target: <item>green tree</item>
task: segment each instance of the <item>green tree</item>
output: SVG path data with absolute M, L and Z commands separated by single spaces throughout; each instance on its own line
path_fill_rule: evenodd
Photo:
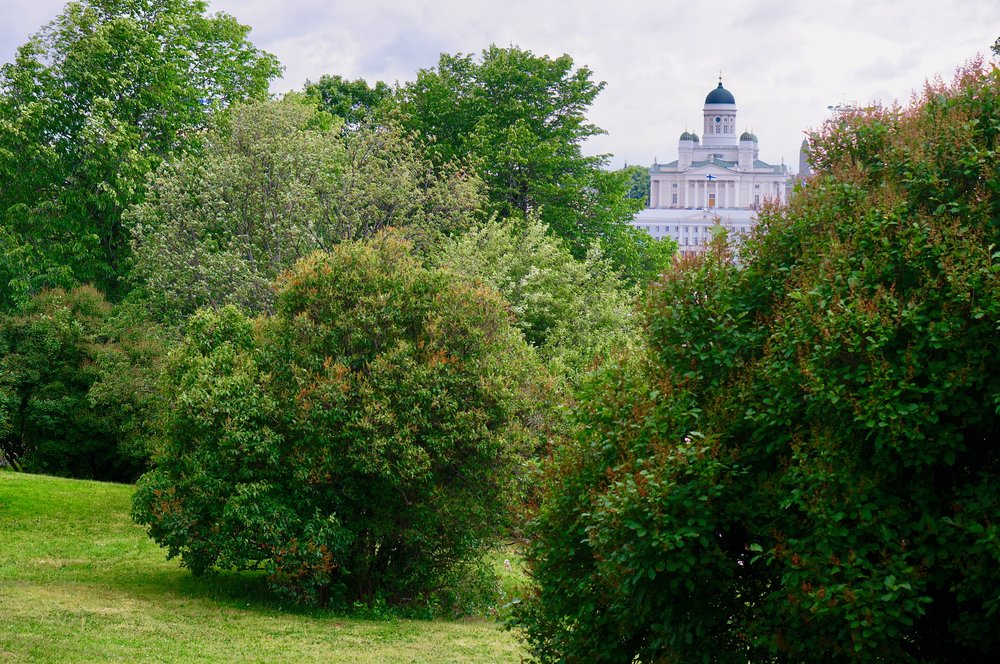
M 0 454 L 27 471 L 94 479 L 133 480 L 143 461 L 142 455 L 120 454 L 115 423 L 100 409 L 94 408 L 87 395 L 99 375 L 94 359 L 99 351 L 101 331 L 111 314 L 111 307 L 96 289 L 84 286 L 67 292 L 57 289 L 44 291 L 28 302 L 17 315 L 5 315 L 0 321 Z
M 629 198 L 640 200 L 645 206 L 649 206 L 650 194 L 650 179 L 648 167 L 632 165 L 634 166 L 627 166 L 621 170 L 628 175 L 630 183 L 630 188 L 627 194 Z
M 497 294 L 445 272 L 421 267 L 408 244 L 388 234 L 362 242 L 347 242 L 305 258 L 281 278 L 275 316 L 251 321 L 231 307 L 198 312 L 189 323 L 187 336 L 166 373 L 169 401 L 156 468 L 138 483 L 134 506 L 135 519 L 148 527 L 152 537 L 198 574 L 215 565 L 240 569 L 264 568 L 275 586 L 302 601 L 316 603 L 382 599 L 392 602 L 416 601 L 435 589 L 456 565 L 471 559 L 504 532 L 518 460 L 533 447 L 540 369 Z
M 316 82 L 306 81 L 305 94 L 316 101 L 322 109 L 344 120 L 345 128 L 354 129 L 377 116 L 382 106 L 393 103 L 393 91 L 384 81 L 378 81 L 371 87 L 364 79 L 348 80 L 338 75 L 324 75 Z
M 402 227 L 421 246 L 435 242 L 439 235 L 455 232 L 476 220 L 481 204 L 479 179 L 455 169 L 433 170 L 403 130 L 390 123 L 363 126 L 343 134 L 335 121 L 300 96 L 293 95 L 279 102 L 265 101 L 236 107 L 204 136 L 204 153 L 190 154 L 164 164 L 151 184 L 147 199 L 126 214 L 134 236 L 134 278 L 153 299 L 154 307 L 170 321 L 192 314 L 198 307 L 234 304 L 251 311 L 269 311 L 273 302 L 272 282 L 279 273 L 291 267 L 297 259 L 317 249 L 330 250 L 337 242 L 368 237 L 390 226 Z
M 148 468 L 151 452 L 155 445 L 156 427 L 163 401 L 159 379 L 169 352 L 179 342 L 177 330 L 159 325 L 149 310 L 146 301 L 132 292 L 123 302 L 116 304 L 100 329 L 96 344 L 92 347 L 95 378 L 87 393 L 90 407 L 99 414 L 112 432 L 118 463 L 130 471 L 117 478 L 133 481 Z
M 718 244 L 705 260 L 669 272 L 650 294 L 646 309 L 649 355 L 644 362 L 598 375 L 577 410 L 578 440 L 562 449 L 551 469 L 530 555 L 538 595 L 519 613 L 537 657 L 544 661 L 611 661 L 982 662 L 1000 655 L 998 620 L 1000 576 L 1000 447 L 1000 225 L 1000 71 L 979 61 L 961 70 L 953 85 L 929 83 L 918 103 L 907 109 L 868 109 L 840 116 L 811 140 L 815 174 L 786 208 L 762 211 L 760 232 L 746 242 L 738 261 Z
M 482 282 L 500 292 L 509 303 L 527 340 L 536 347 L 553 372 L 575 380 L 577 376 L 609 357 L 635 348 L 640 334 L 634 302 L 639 292 L 621 281 L 595 244 L 584 260 L 576 261 L 562 241 L 548 234 L 546 225 L 533 216 L 526 221 L 510 219 L 500 223 L 487 223 L 449 240 L 433 260 L 442 267 Z
M 477 61 L 472 55 L 441 55 L 437 68 L 419 71 L 416 80 L 400 89 L 399 97 L 405 125 L 424 137 L 427 151 L 441 162 L 468 159 L 486 182 L 491 208 L 500 219 L 537 213 L 555 235 L 565 240 L 576 258 L 583 258 L 595 240 L 601 242 L 606 253 L 637 284 L 655 276 L 665 263 L 648 270 L 646 249 L 653 248 L 629 222 L 641 205 L 626 196 L 629 186 L 626 175 L 604 170 L 606 155 L 587 156 L 581 151 L 585 140 L 604 131 L 587 121 L 585 114 L 605 84 L 594 82 L 587 67 L 576 68 L 570 56 L 538 56 L 524 49 L 489 47 Z
M 119 295 L 128 257 L 128 235 L 120 223 L 123 210 L 142 199 L 146 176 L 166 157 L 194 146 L 213 113 L 237 101 L 266 97 L 269 82 L 281 71 L 274 57 L 257 49 L 245 38 L 250 29 L 226 14 L 209 15 L 204 0 L 80 0 L 68 3 L 63 12 L 19 48 L 15 61 L 0 68 L 0 217 L 0 306 L 8 307 L 44 287 L 89 282 L 114 295 Z

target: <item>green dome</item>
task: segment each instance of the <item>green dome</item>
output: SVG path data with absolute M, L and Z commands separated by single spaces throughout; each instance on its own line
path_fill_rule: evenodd
M 691 139 L 692 140 L 697 143 L 701 139 L 699 139 L 698 135 L 692 132 L 690 135 Z
M 686 131 L 680 135 L 680 139 L 678 139 L 682 141 L 687 140 L 694 140 L 692 134 Z
M 731 92 L 730 92 L 723 87 L 721 80 L 719 81 L 718 87 L 710 92 L 705 99 L 705 104 L 735 104 L 735 99 Z
M 744 132 L 740 137 L 739 141 L 747 141 L 758 142 L 757 137 L 752 133 L 748 132 Z

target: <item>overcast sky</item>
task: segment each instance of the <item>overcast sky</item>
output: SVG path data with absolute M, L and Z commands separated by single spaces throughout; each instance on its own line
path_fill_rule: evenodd
M 760 139 L 760 158 L 775 164 L 783 160 L 795 171 L 804 130 L 819 128 L 835 103 L 908 102 L 911 93 L 936 74 L 950 80 L 955 68 L 979 53 L 986 57 L 1000 32 L 999 0 L 811 0 L 651 1 L 467 0 L 210 0 L 210 11 L 226 11 L 253 28 L 250 38 L 257 46 L 275 54 L 286 68 L 284 78 L 273 85 L 274 93 L 298 88 L 326 73 L 392 83 L 411 80 L 418 69 L 435 66 L 439 53 L 477 53 L 490 44 L 516 45 L 542 55 L 570 54 L 577 65 L 587 65 L 607 86 L 590 111 L 590 119 L 609 133 L 589 142 L 588 153 L 613 153 L 612 166 L 675 160 L 678 135 L 686 129 L 701 133 L 701 111 L 705 95 L 717 85 L 720 68 L 725 86 L 736 97 L 738 130 L 751 129 Z M 0 61 L 9 63 L 18 45 L 61 11 L 65 0 L 0 0 Z

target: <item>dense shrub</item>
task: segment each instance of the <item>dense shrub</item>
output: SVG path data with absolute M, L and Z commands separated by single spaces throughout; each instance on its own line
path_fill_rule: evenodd
M 723 247 L 666 275 L 649 296 L 646 312 L 650 354 L 645 362 L 597 375 L 576 413 L 581 429 L 576 444 L 562 451 L 551 468 L 546 498 L 534 526 L 531 564 L 538 594 L 518 612 L 535 654 L 542 661 L 853 661 L 976 662 L 994 660 L 999 652 L 1000 531 L 995 517 L 1000 506 L 1000 176 L 997 135 L 1000 131 L 1000 72 L 973 62 L 950 86 L 932 82 L 909 109 L 870 109 L 839 118 L 811 139 L 816 172 L 788 208 L 764 211 L 760 232 L 747 243 L 738 265 Z
M 114 431 L 117 455 L 131 467 L 130 475 L 119 478 L 133 481 L 148 468 L 151 451 L 157 431 L 156 423 L 163 400 L 159 384 L 160 374 L 168 352 L 178 340 L 179 331 L 156 324 L 141 292 L 133 292 L 122 302 L 114 306 L 108 319 L 101 327 L 98 344 L 93 348 L 96 377 L 88 392 L 88 399 L 92 407 Z
M 306 603 L 383 600 L 396 603 L 424 599 L 459 564 L 470 560 L 503 532 L 521 458 L 533 450 L 540 402 L 539 364 L 508 316 L 496 291 L 472 286 L 453 274 L 421 267 L 404 242 L 383 234 L 365 243 L 348 242 L 308 257 L 280 279 L 274 317 L 251 320 L 231 307 L 196 313 L 164 376 L 169 400 L 156 469 L 139 480 L 133 513 L 154 539 L 198 574 L 212 568 L 265 569 L 274 587 Z
M 102 347 L 101 331 L 111 315 L 111 307 L 96 289 L 84 285 L 69 291 L 58 289 L 44 291 L 27 302 L 20 312 L 0 318 L 0 454 L 26 471 L 85 478 L 120 480 L 134 479 L 143 462 L 143 454 L 119 449 L 119 430 L 114 419 L 91 402 L 88 393 L 100 374 L 95 361 Z

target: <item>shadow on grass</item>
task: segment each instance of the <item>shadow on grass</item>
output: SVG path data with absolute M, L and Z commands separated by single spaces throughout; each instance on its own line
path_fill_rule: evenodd
M 280 595 L 270 588 L 265 573 L 260 571 L 211 570 L 200 576 L 196 576 L 178 563 L 168 563 L 154 568 L 135 569 L 127 574 L 116 575 L 111 587 L 116 591 L 141 599 L 152 601 L 164 597 L 180 600 L 205 600 L 223 608 L 315 618 L 319 619 L 346 618 L 382 622 L 394 622 L 401 618 L 420 618 L 383 607 L 347 606 L 316 607 L 300 604 Z
M 212 570 L 198 577 L 177 563 L 169 563 L 165 565 L 147 568 L 137 568 L 125 574 L 115 576 L 114 589 L 143 597 L 166 596 L 181 599 L 192 599 L 209 600 L 220 605 L 246 609 L 248 605 L 255 608 L 307 614 L 316 613 L 315 609 L 299 606 L 276 595 L 269 587 L 264 572 L 239 572 L 223 570 Z

